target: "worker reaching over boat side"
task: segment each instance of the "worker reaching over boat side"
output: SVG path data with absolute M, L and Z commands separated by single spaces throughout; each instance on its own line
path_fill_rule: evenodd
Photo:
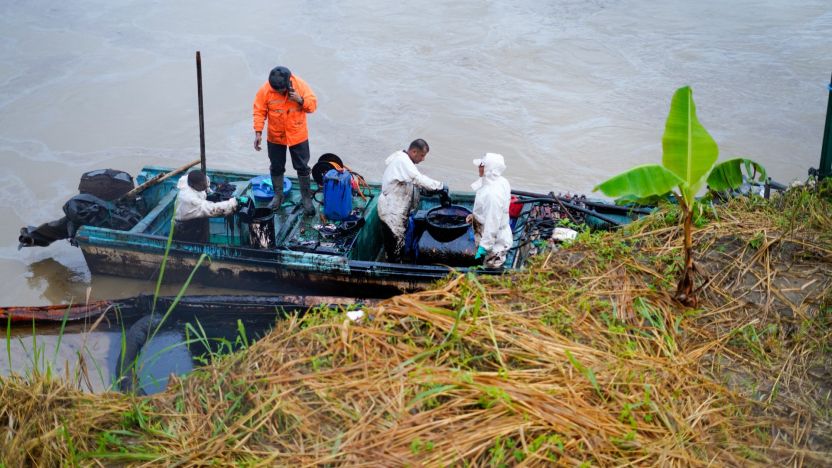
M 510 224 L 509 210 L 511 201 L 510 183 L 501 175 L 506 168 L 503 156 L 495 153 L 487 153 L 484 157 L 473 161 L 479 168 L 479 178 L 472 186 L 476 193 L 472 214 L 465 220 L 473 225 L 475 237 L 478 248 L 475 259 L 484 259 L 484 266 L 488 269 L 496 269 L 501 267 L 513 242 L 513 236 Z
M 177 183 L 178 195 L 175 208 L 174 238 L 181 240 L 207 243 L 209 239 L 208 227 L 203 219 L 224 216 L 234 213 L 237 208 L 248 202 L 247 197 L 236 197 L 220 202 L 211 202 L 206 199 L 210 183 L 210 179 L 200 170 L 193 170 L 181 177 Z
M 306 215 L 315 214 L 310 188 L 310 169 L 308 164 L 310 155 L 306 114 L 315 112 L 317 105 L 317 98 L 308 85 L 301 79 L 295 76 L 285 67 L 279 66 L 271 71 L 267 82 L 263 84 L 256 94 L 253 106 L 253 118 L 255 134 L 254 147 L 256 151 L 261 151 L 262 131 L 266 120 L 268 120 L 267 145 L 268 155 L 271 163 L 270 170 L 272 185 L 275 189 L 273 198 L 267 207 L 276 211 L 283 203 L 283 191 L 278 188 L 283 187 L 287 147 L 291 157 L 292 165 L 297 173 L 303 208 Z
M 425 189 L 429 194 L 442 193 L 447 200 L 448 186 L 421 174 L 415 166 L 424 161 L 429 150 L 428 144 L 422 139 L 417 139 L 412 142 L 407 150 L 398 151 L 390 155 L 386 160 L 387 167 L 382 178 L 382 192 L 379 198 L 377 212 L 381 221 L 384 240 L 384 245 L 388 261 L 397 263 L 401 261 L 409 213 L 418 205 L 419 199 L 418 189 Z

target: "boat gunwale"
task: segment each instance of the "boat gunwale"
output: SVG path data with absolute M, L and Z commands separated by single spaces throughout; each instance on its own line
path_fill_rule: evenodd
M 333 266 L 338 265 L 346 268 L 345 273 L 360 272 L 369 272 L 395 274 L 429 273 L 437 278 L 442 278 L 454 271 L 466 273 L 475 271 L 479 274 L 500 274 L 507 270 L 489 270 L 478 267 L 454 267 L 443 265 L 425 265 L 390 263 L 366 260 L 354 260 L 343 256 L 320 254 L 312 252 L 297 252 L 283 247 L 271 250 L 264 250 L 237 246 L 219 245 L 182 241 L 172 241 L 170 251 L 177 254 L 176 257 L 197 257 L 209 249 L 230 250 L 251 255 L 223 255 L 221 251 L 218 259 L 210 255 L 213 260 L 241 263 L 272 264 L 300 271 L 307 270 L 321 271 L 318 267 L 323 262 Z M 168 239 L 164 236 L 115 230 L 84 225 L 78 232 L 76 239 L 82 249 L 86 246 L 117 249 L 111 244 L 120 244 L 126 246 L 123 250 L 142 251 L 141 247 L 148 247 L 154 251 L 149 253 L 163 254 L 164 249 L 150 244 L 139 244 L 128 239 L 118 239 L 119 237 L 142 238 L 166 244 Z M 278 257 L 288 255 L 310 258 L 309 262 L 287 261 Z M 108 236 L 94 236 L 98 231 Z M 307 265 L 312 268 L 297 268 L 302 265 Z M 196 247 L 188 250 L 188 246 Z

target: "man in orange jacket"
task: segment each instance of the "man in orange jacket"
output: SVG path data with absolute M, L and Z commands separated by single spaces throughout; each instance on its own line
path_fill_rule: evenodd
M 253 113 L 255 136 L 254 147 L 257 151 L 261 151 L 262 134 L 264 123 L 268 118 L 267 148 L 271 164 L 270 171 L 274 189 L 274 197 L 267 207 L 276 210 L 283 204 L 283 188 L 287 147 L 290 153 L 293 167 L 297 172 L 304 213 L 312 216 L 315 212 L 312 202 L 310 188 L 310 169 L 308 165 L 310 154 L 306 121 L 306 114 L 314 112 L 317 107 L 317 98 L 308 85 L 301 79 L 295 76 L 285 67 L 279 66 L 271 70 L 268 81 L 261 86 L 254 100 Z

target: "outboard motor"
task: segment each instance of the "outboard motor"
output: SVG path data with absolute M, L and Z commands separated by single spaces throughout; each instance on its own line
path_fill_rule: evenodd
M 325 174 L 323 181 L 323 197 L 324 215 L 328 220 L 339 221 L 344 219 L 351 215 L 352 209 L 352 178 L 350 172 L 342 168 L 340 169 L 332 169 Z
M 83 173 L 78 187 L 80 193 L 66 202 L 63 208 L 66 217 L 36 226 L 21 227 L 18 249 L 35 246 L 45 247 L 60 239 L 69 239 L 74 246 L 74 239 L 77 229 L 85 225 L 101 227 L 118 230 L 129 230 L 141 220 L 141 215 L 130 206 L 110 203 L 118 200 L 135 188 L 133 177 L 123 171 L 111 169 L 102 169 Z

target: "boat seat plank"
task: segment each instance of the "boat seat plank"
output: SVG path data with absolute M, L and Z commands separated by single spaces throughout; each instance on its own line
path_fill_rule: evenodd
M 169 211 L 172 211 L 174 201 L 178 194 L 178 189 L 174 188 L 164 196 L 157 204 L 149 214 L 145 217 L 128 232 L 133 233 L 151 233 L 152 228 L 157 227 L 158 222 L 166 223 L 170 223 L 170 215 Z

